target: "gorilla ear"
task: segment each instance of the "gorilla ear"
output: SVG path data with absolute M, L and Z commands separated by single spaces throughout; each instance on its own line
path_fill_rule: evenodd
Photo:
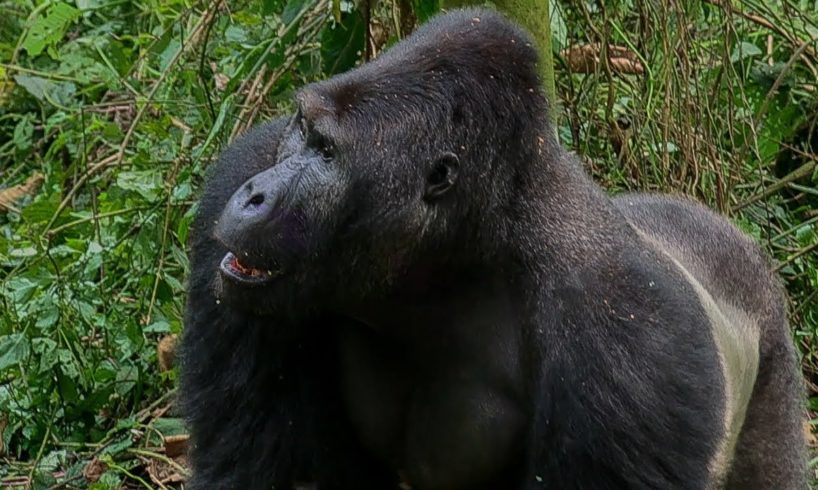
M 435 161 L 427 175 L 424 199 L 429 202 L 439 199 L 453 187 L 458 177 L 459 159 L 453 152 L 444 152 Z

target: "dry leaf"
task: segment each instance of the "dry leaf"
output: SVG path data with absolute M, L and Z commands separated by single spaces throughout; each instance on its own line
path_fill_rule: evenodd
M 211 62 L 210 66 L 213 73 L 214 81 L 217 91 L 224 91 L 226 88 L 230 80 L 230 78 L 222 73 L 218 72 L 217 66 L 215 63 Z
M 803 424 L 803 428 L 805 437 L 809 447 L 818 447 L 818 438 L 813 431 L 813 426 L 810 422 L 805 420 Z
M 164 451 L 167 456 L 173 458 L 185 455 L 187 453 L 189 437 L 186 433 L 181 435 L 176 435 L 164 436 Z
M 165 455 L 173 461 L 174 465 L 167 461 L 153 458 L 139 458 L 144 461 L 148 460 L 147 462 L 146 469 L 151 480 L 158 485 L 162 486 L 166 484 L 170 484 L 184 482 L 186 475 L 183 471 L 188 471 L 189 463 L 187 460 L 187 454 L 189 435 L 183 434 L 184 435 L 163 436 Z
M 562 50 L 561 54 L 565 60 L 570 71 L 576 73 L 593 73 L 602 68 L 601 63 L 602 46 L 598 43 L 575 46 Z M 613 73 L 628 74 L 640 74 L 644 73 L 644 68 L 636 55 L 623 46 L 610 45 L 606 48 L 610 68 Z
M 185 480 L 184 476 L 180 474 L 173 466 L 164 461 L 154 459 L 150 459 L 146 469 L 149 476 L 152 481 L 159 486 L 163 486 L 167 484 L 179 483 Z
M 0 210 L 19 212 L 13 205 L 15 201 L 16 201 L 27 195 L 31 195 L 37 190 L 44 180 L 44 177 L 39 173 L 35 173 L 27 179 L 25 183 L 0 190 Z
M 181 119 L 171 116 L 170 119 L 171 119 L 171 123 L 176 127 L 186 133 L 190 133 L 192 131 L 190 127 L 184 123 Z
M 5 450 L 3 441 L 4 439 L 4 431 L 7 426 L 8 422 L 7 415 L 3 413 L 4 414 L 0 414 L 0 456 L 4 455 Z
M 105 472 L 107 468 L 105 464 L 96 457 L 94 457 L 85 467 L 83 470 L 83 477 L 90 483 L 97 482 L 100 478 Z
M 175 333 L 164 337 L 160 340 L 157 346 L 157 356 L 160 372 L 165 372 L 172 369 L 175 361 L 178 337 Z

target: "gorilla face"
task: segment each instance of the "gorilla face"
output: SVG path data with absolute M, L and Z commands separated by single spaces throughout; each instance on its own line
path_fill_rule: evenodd
M 220 271 L 229 288 L 258 288 L 282 281 L 295 274 L 300 263 L 315 255 L 321 243 L 320 236 L 328 233 L 333 224 L 326 210 L 338 208 L 350 175 L 338 164 L 332 143 L 299 113 L 292 119 L 279 146 L 276 164 L 253 176 L 236 191 L 227 203 L 215 229 L 215 236 L 230 249 L 220 264 Z
M 327 98 L 316 93 L 314 88 L 303 91 L 298 97 L 300 109 L 292 119 L 278 147 L 276 164 L 252 177 L 237 190 L 227 202 L 213 233 L 229 250 L 220 263 L 221 296 L 228 301 L 263 311 L 277 308 L 276 301 L 304 300 L 313 294 L 330 295 L 345 303 L 345 292 L 352 288 L 360 300 L 362 290 L 385 290 L 388 281 L 403 271 L 424 237 L 435 234 L 434 223 L 440 219 L 441 208 L 454 208 L 453 203 L 444 199 L 456 185 L 460 160 L 453 151 L 435 151 L 432 138 L 422 143 L 402 131 L 411 130 L 403 124 L 387 125 L 384 120 L 371 117 L 364 119 L 348 112 L 341 121 L 322 104 Z

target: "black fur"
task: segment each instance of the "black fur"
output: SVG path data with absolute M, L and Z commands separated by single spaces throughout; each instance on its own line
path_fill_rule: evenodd
M 193 436 L 191 488 L 291 489 L 296 482 L 316 482 L 319 489 L 396 489 L 402 479 L 416 490 L 671 488 L 804 488 L 804 447 L 799 418 L 801 389 L 778 286 L 759 250 L 723 219 L 688 201 L 652 196 L 607 197 L 553 138 L 536 72 L 537 55 L 526 35 L 496 14 L 482 10 L 465 10 L 438 17 L 370 64 L 300 91 L 298 116 L 269 123 L 243 137 L 225 152 L 208 181 L 194 227 L 182 373 L 182 399 Z M 726 378 L 702 289 L 718 304 L 737 308 L 726 323 L 759 355 L 758 377 L 741 434 L 727 434 L 727 392 L 736 380 Z M 264 283 L 218 271 L 227 252 L 235 254 L 244 269 L 270 271 Z M 729 474 L 712 469 L 724 441 L 739 439 Z

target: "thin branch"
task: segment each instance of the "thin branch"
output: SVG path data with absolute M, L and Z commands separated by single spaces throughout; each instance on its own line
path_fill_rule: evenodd
M 802 165 L 775 183 L 765 189 L 760 193 L 755 195 L 736 205 L 731 208 L 729 212 L 733 213 L 744 208 L 777 192 L 787 186 L 788 184 L 797 180 L 811 175 L 816 166 L 816 161 L 810 161 Z

